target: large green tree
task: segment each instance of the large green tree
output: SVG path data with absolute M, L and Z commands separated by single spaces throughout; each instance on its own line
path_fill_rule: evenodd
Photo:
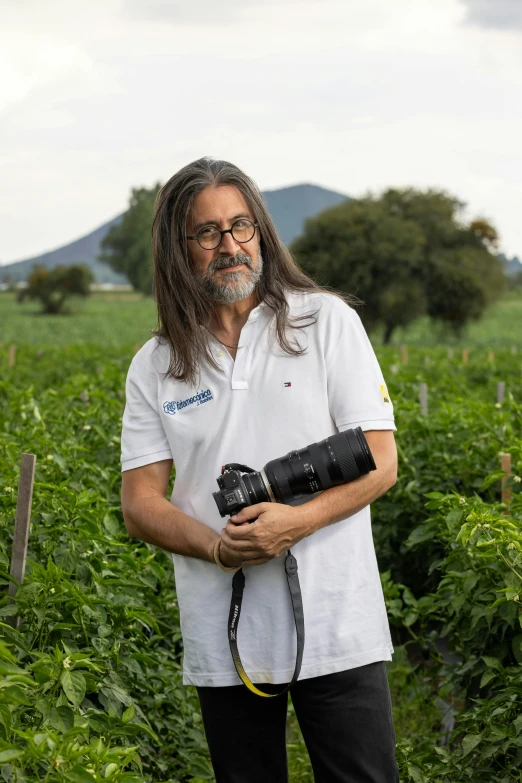
M 465 204 L 445 192 L 434 190 L 422 191 L 410 188 L 387 190 L 383 195 L 345 202 L 307 221 L 303 235 L 293 243 L 292 249 L 306 270 L 321 283 L 358 297 L 365 303 L 360 314 L 369 330 L 381 325 L 384 330 L 384 341 L 389 342 L 395 328 L 409 324 L 421 315 L 428 314 L 433 320 L 446 324 L 458 334 L 471 319 L 480 318 L 486 306 L 502 293 L 505 281 L 501 260 L 495 255 L 497 233 L 493 226 L 481 218 L 465 224 L 460 218 Z
M 99 256 L 99 260 L 105 262 L 114 270 L 125 274 L 134 288 L 148 295 L 152 294 L 152 249 L 151 230 L 154 202 L 161 185 L 157 183 L 153 188 L 137 188 L 132 190 L 128 208 L 119 223 L 111 227 L 101 243 L 102 250 Z

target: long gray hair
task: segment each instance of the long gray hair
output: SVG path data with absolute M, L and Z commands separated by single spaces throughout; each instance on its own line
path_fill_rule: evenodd
M 228 162 L 205 157 L 184 166 L 160 189 L 155 203 L 153 225 L 153 272 L 154 290 L 158 311 L 158 324 L 155 334 L 169 344 L 171 353 L 168 376 L 196 385 L 202 360 L 217 368 L 210 350 L 208 332 L 201 326 L 208 326 L 215 305 L 198 280 L 189 253 L 186 236 L 187 220 L 196 195 L 209 186 L 235 186 L 242 194 L 259 226 L 260 245 L 263 261 L 263 272 L 257 288 L 258 297 L 274 312 L 277 339 L 282 350 L 289 355 L 300 355 L 303 351 L 298 342 L 290 339 L 292 330 L 302 329 L 314 322 L 316 312 L 290 320 L 285 291 L 315 292 L 324 291 L 299 268 L 279 237 L 257 185 L 236 166 Z

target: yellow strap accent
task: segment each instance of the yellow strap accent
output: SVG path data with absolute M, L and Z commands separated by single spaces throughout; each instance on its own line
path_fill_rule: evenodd
M 270 694 L 262 691 L 255 686 L 251 681 L 241 665 L 236 665 L 236 669 L 240 678 L 244 684 L 250 691 L 259 696 L 266 697 L 274 697 L 280 694 Z

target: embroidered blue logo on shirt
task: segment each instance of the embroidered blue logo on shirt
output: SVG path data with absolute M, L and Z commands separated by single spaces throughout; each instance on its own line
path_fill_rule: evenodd
M 184 400 L 172 401 L 167 401 L 163 403 L 163 408 L 164 412 L 170 415 L 175 415 L 176 411 L 182 410 L 182 409 L 194 404 L 198 406 L 210 401 L 214 399 L 211 391 L 208 389 L 206 390 L 201 390 L 195 395 Z

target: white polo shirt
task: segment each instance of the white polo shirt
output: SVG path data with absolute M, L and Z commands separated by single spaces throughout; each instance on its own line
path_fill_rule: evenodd
M 221 518 L 212 496 L 223 464 L 234 461 L 259 470 L 269 461 L 341 431 L 359 426 L 364 430 L 394 430 L 393 410 L 375 354 L 357 314 L 336 296 L 328 294 L 288 294 L 291 317 L 318 310 L 316 323 L 297 334 L 306 354 L 292 357 L 281 351 L 274 336 L 272 311 L 263 303 L 253 310 L 242 330 L 235 362 L 219 342 L 211 342 L 220 371 L 203 365 L 199 384 L 195 387 L 165 376 L 169 362 L 169 347 L 153 338 L 135 355 L 128 374 L 122 437 L 122 471 L 173 458 L 176 474 L 171 503 L 219 532 L 227 521 Z M 372 537 L 369 506 L 355 515 L 321 529 L 291 548 L 298 562 L 305 617 L 306 640 L 300 679 L 328 674 L 391 658 L 393 652 Z M 173 554 L 184 647 L 184 683 L 202 686 L 228 686 L 240 683 L 229 650 L 227 632 L 232 576 L 208 562 Z M 246 582 L 237 642 L 244 666 L 253 682 L 280 683 L 289 681 L 294 670 L 296 643 L 294 622 L 282 556 L 266 564 L 244 568 Z

